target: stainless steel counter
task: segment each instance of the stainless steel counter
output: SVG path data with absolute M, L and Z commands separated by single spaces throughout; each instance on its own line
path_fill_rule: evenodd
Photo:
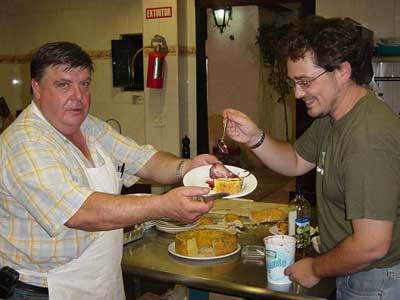
M 310 289 L 303 288 L 297 284 L 293 284 L 289 287 L 267 285 L 264 259 L 252 260 L 242 258 L 240 252 L 232 256 L 218 260 L 202 261 L 189 260 L 171 255 L 168 251 L 168 245 L 174 241 L 174 234 L 160 232 L 153 228 L 145 233 L 144 237 L 125 246 L 122 264 L 122 268 L 125 275 L 169 283 L 179 283 L 191 288 L 251 299 L 326 299 L 335 291 L 335 279 L 324 279 L 317 285 Z M 257 234 L 240 234 L 239 241 L 241 246 L 250 245 L 262 245 L 262 233 L 258 232 Z M 285 288 L 289 291 L 279 291 Z

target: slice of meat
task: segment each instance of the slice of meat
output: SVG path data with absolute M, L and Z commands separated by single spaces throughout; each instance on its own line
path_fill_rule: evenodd
M 209 175 L 211 179 L 226 178 L 238 178 L 238 175 L 235 174 L 228 169 L 221 163 L 214 163 L 211 167 L 209 173 Z

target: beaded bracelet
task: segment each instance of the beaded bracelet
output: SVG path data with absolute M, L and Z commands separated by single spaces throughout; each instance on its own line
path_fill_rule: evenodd
M 251 146 L 248 147 L 251 149 L 255 149 L 262 145 L 262 144 L 264 141 L 266 136 L 265 131 L 262 131 L 259 139 L 258 142 Z

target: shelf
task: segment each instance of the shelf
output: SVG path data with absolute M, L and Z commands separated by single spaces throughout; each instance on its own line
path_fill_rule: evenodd
M 377 63 L 381 62 L 385 62 L 400 63 L 400 56 L 373 56 L 372 58 L 372 62 Z

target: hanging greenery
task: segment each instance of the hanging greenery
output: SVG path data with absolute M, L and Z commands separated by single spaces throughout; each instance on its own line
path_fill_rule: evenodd
M 279 42 L 283 35 L 284 36 L 288 29 L 288 25 L 277 26 L 276 24 L 269 24 L 265 24 L 260 26 L 258 30 L 257 39 L 257 43 L 259 46 L 262 53 L 263 61 L 265 66 L 269 67 L 270 73 L 268 79 L 268 81 L 272 87 L 278 94 L 278 102 L 284 104 L 284 109 L 286 140 L 289 141 L 288 122 L 288 114 L 286 97 L 290 94 L 291 88 L 287 80 L 287 73 L 286 58 L 282 56 L 279 47 L 280 43 Z

